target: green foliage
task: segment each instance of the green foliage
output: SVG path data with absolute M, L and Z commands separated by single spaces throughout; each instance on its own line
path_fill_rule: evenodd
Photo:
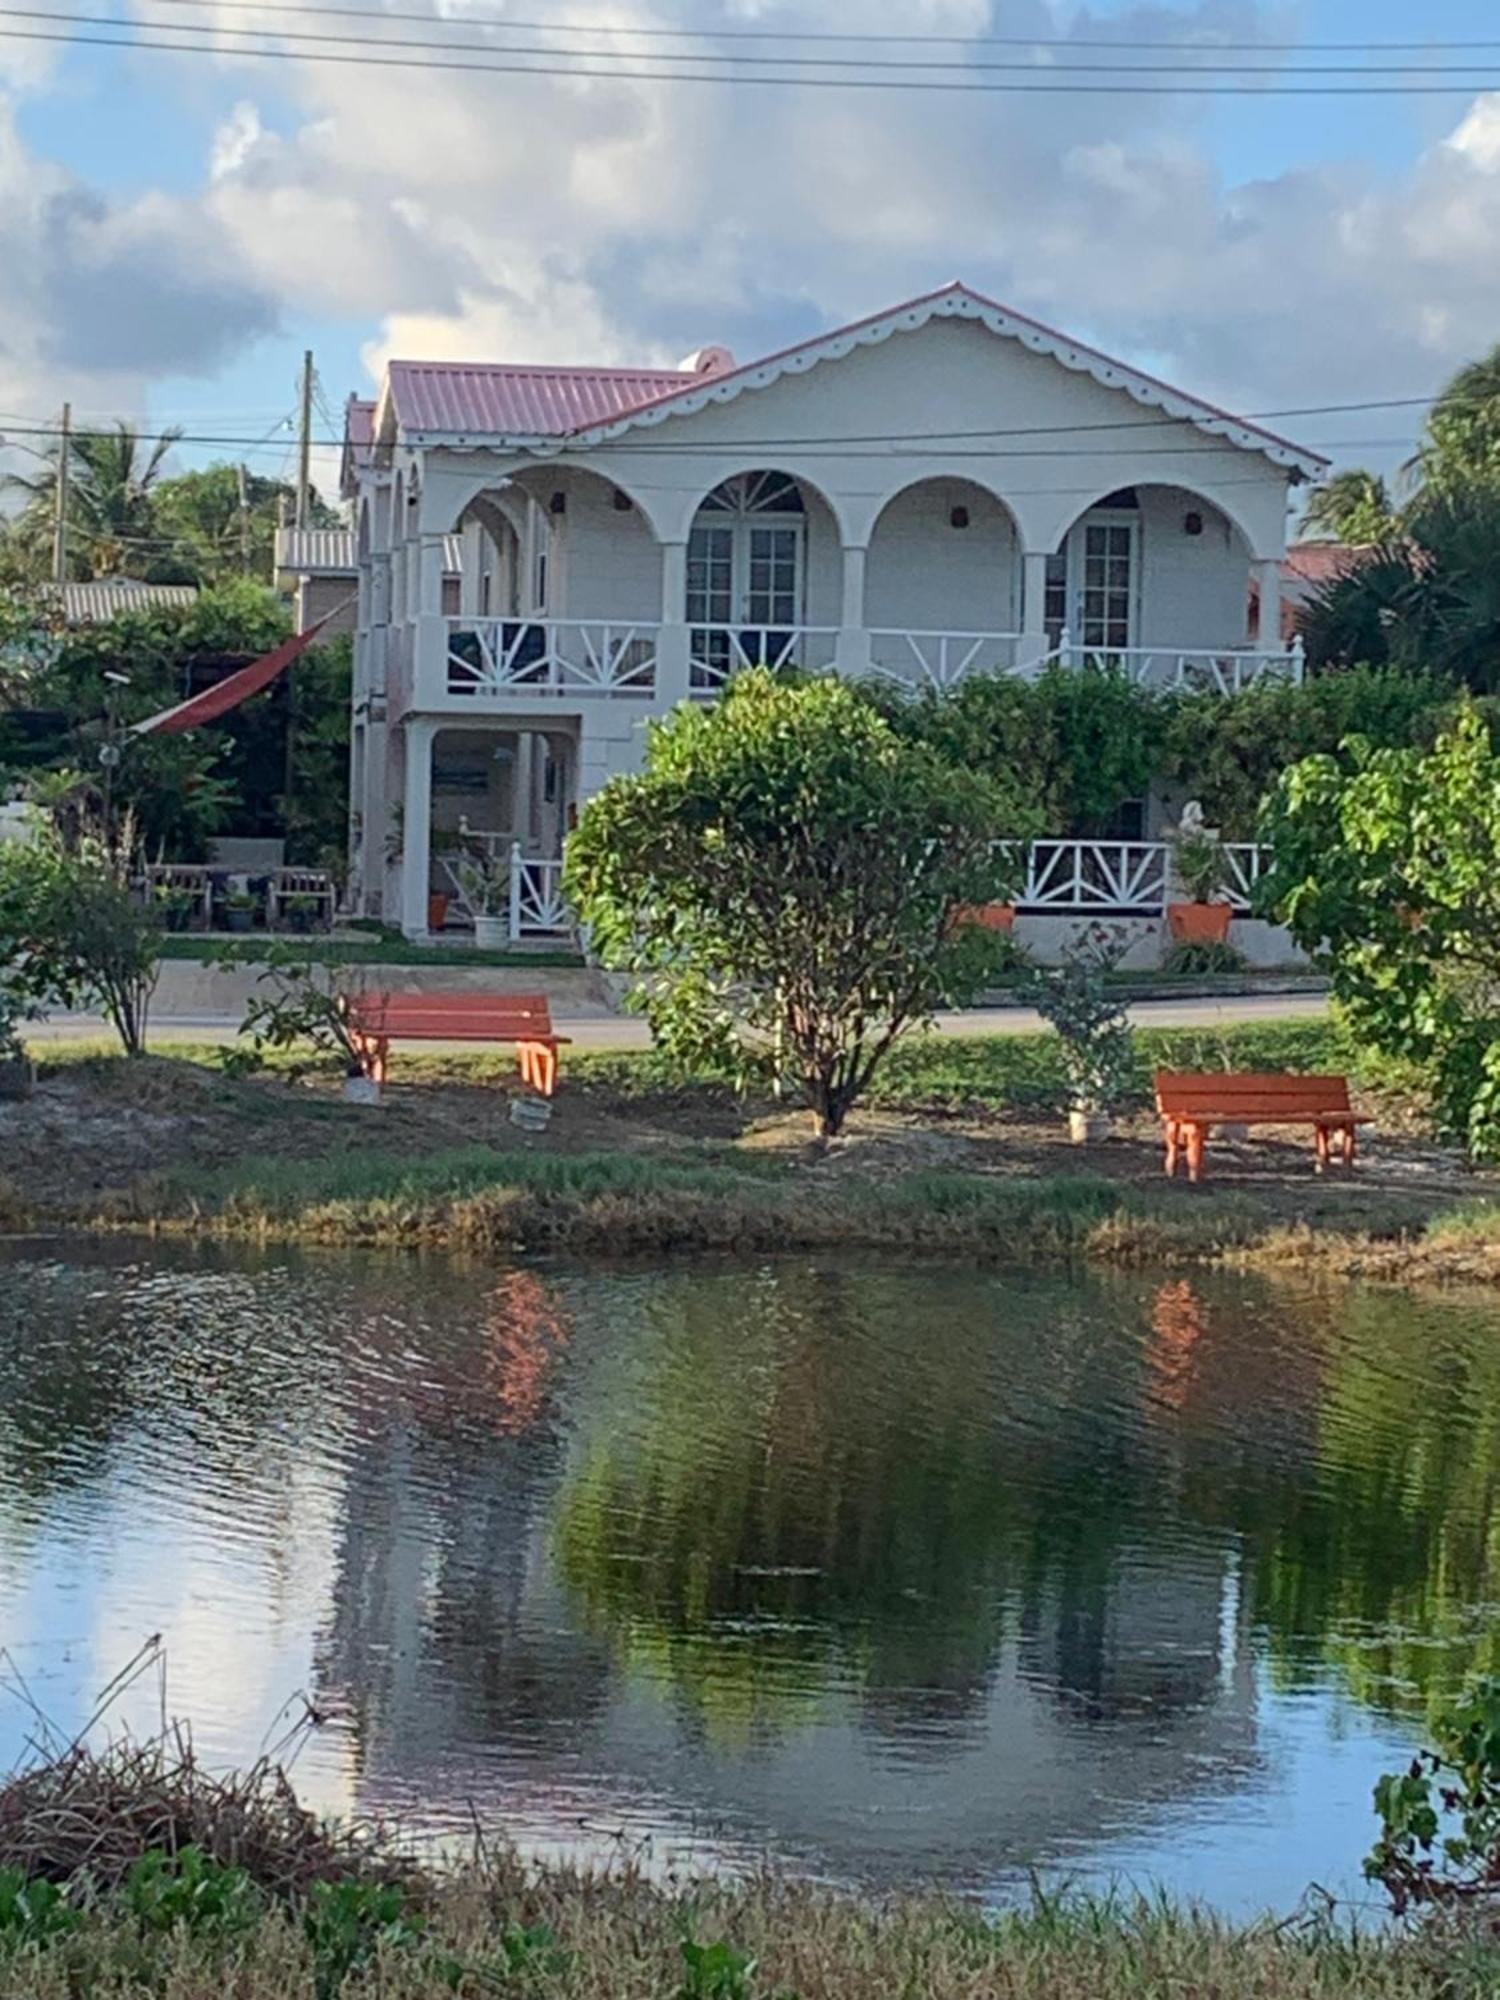
M 405 1951 L 428 1940 L 427 1919 L 411 1908 L 407 1891 L 398 1884 L 378 1884 L 351 1878 L 338 1883 L 316 1883 L 309 1894 L 303 1930 L 314 1954 L 314 1980 L 317 2000 L 332 2000 L 348 1977 L 368 1964 L 383 1950 Z
M 1242 953 L 1224 939 L 1174 943 L 1163 960 L 1162 971 L 1167 975 L 1185 977 L 1207 977 L 1231 974 L 1245 970 L 1245 960 Z
M 682 1940 L 681 1949 L 686 1973 L 675 2000 L 750 2000 L 757 1961 L 724 1940 L 704 1944 L 689 1935 Z
M 1351 468 L 1335 474 L 1311 493 L 1303 520 L 1302 533 L 1307 539 L 1322 537 L 1357 546 L 1383 541 L 1391 535 L 1395 522 L 1395 509 L 1387 483 L 1381 475 L 1363 469 Z
M 128 1873 L 122 1891 L 124 1904 L 145 1932 L 166 1932 L 182 1927 L 195 1932 L 210 1931 L 225 1935 L 246 1931 L 257 1922 L 264 1908 L 264 1900 L 244 1868 L 218 1862 L 195 1845 L 188 1845 L 171 1855 L 157 1848 L 139 1858 Z
M 232 1073 L 247 1074 L 247 1065 L 263 1067 L 267 1050 L 311 1049 L 319 1059 L 335 1062 L 347 1075 L 361 1074 L 362 1062 L 349 1025 L 349 1001 L 363 988 L 365 977 L 358 968 L 317 960 L 290 943 L 272 942 L 257 947 L 257 957 L 265 962 L 258 991 L 249 1001 L 238 1033 L 250 1039 L 251 1049 L 240 1051 Z M 231 1070 L 231 1051 L 224 1051 L 223 1062 L 227 1073 Z
M 1183 826 L 1174 833 L 1171 842 L 1172 863 L 1177 883 L 1191 902 L 1209 903 L 1215 900 L 1225 885 L 1228 875 L 1228 864 L 1219 836 L 1202 826 Z
M 53 1943 L 77 1929 L 81 1920 L 79 1911 L 69 1899 L 64 1888 L 48 1880 L 31 1878 L 15 1866 L 0 1867 L 0 1950 L 35 1950 Z
M 165 459 L 180 433 L 172 430 L 148 441 L 132 425 L 120 420 L 110 430 L 74 432 L 69 445 L 67 505 L 69 575 L 80 578 L 139 573 L 155 554 L 152 489 L 161 478 Z M 61 446 L 55 441 L 46 449 L 42 471 L 13 471 L 4 478 L 5 489 L 22 497 L 22 508 L 10 534 L 36 581 L 48 575 Z
M 1062 1070 L 1067 1082 L 1070 1108 L 1089 1113 L 1104 1113 L 1116 1107 L 1129 1093 L 1134 1064 L 1133 1037 L 1124 1003 L 1108 986 L 1108 977 L 1129 949 L 1133 939 L 1125 927 L 1092 926 L 1068 947 L 1057 968 L 1035 968 L 1028 985 L 1033 1006 L 1057 1033 L 1061 1046 Z
M 1500 765 L 1485 723 L 1467 707 L 1430 750 L 1377 748 L 1352 738 L 1343 756 L 1311 757 L 1286 773 L 1267 810 L 1265 829 L 1275 864 L 1258 888 L 1258 904 L 1280 916 L 1303 949 L 1322 955 L 1354 1032 L 1388 1055 L 1418 1065 L 1428 1076 L 1442 1123 L 1479 1159 L 1500 1154 Z
M 926 745 L 905 740 L 850 685 L 833 679 L 789 686 L 758 670 L 738 676 L 716 708 L 683 707 L 653 730 L 644 772 L 613 780 L 588 806 L 568 848 L 566 890 L 606 962 L 637 974 L 639 999 L 664 1049 L 691 1066 L 713 1065 L 745 1082 L 755 1075 L 801 1092 L 820 1136 L 834 1135 L 895 1041 L 943 1005 L 972 997 L 993 974 L 993 933 L 953 922 L 957 906 L 1009 898 L 1033 820 L 1016 789 L 955 767 Z
M 349 710 L 353 657 L 352 635 L 343 634 L 308 650 L 290 670 L 286 791 L 280 804 L 290 863 L 323 868 L 342 881 L 347 863 L 349 788 Z
M 1381 1834 L 1365 1863 L 1366 1876 L 1383 1884 L 1398 1915 L 1425 1905 L 1465 1903 L 1476 1895 L 1494 1896 L 1500 1883 L 1500 1679 L 1484 1678 L 1435 1718 L 1433 1747 L 1419 1753 L 1405 1770 L 1384 1775 L 1375 1786 L 1375 1806 L 1381 1820 Z
M 209 585 L 240 575 L 264 578 L 271 574 L 275 532 L 281 505 L 295 500 L 295 488 L 287 482 L 266 478 L 229 463 L 219 463 L 160 480 L 154 490 L 153 525 L 158 546 L 153 565 L 144 572 L 155 580 L 183 580 Z M 321 528 L 338 526 L 338 517 L 313 494 L 309 526 Z

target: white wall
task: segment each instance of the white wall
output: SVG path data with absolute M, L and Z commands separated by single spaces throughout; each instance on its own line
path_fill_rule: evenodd
M 661 552 L 638 506 L 622 512 L 614 504 L 613 489 L 604 479 L 565 466 L 553 472 L 528 473 L 524 483 L 541 501 L 552 529 L 549 607 L 557 616 L 618 622 L 660 619 L 662 598 Z M 561 516 L 549 512 L 551 497 L 561 493 L 566 507 Z
M 936 631 L 1013 632 L 1021 628 L 1021 576 L 1014 524 L 1007 510 L 986 490 L 960 477 L 931 480 L 898 495 L 880 515 L 870 540 L 866 571 L 865 619 L 870 628 Z M 952 511 L 959 506 L 968 510 L 969 527 L 960 529 L 951 526 Z
M 1187 490 L 1157 486 L 1137 487 L 1140 518 L 1139 644 L 1146 646 L 1180 647 L 1245 644 L 1248 636 L 1249 553 L 1243 541 L 1223 513 Z M 1203 533 L 1191 537 L 1184 527 L 1190 513 L 1202 517 Z

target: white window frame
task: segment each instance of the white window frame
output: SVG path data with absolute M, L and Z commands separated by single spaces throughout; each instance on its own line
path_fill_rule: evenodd
M 1142 551 L 1141 521 L 1138 509 L 1098 508 L 1090 510 L 1075 525 L 1068 536 L 1068 573 L 1067 596 L 1070 638 L 1075 645 L 1105 652 L 1134 648 L 1139 642 Z M 1086 638 L 1084 615 L 1085 570 L 1088 529 L 1101 527 L 1126 529 L 1129 533 L 1129 578 L 1127 587 L 1126 649 L 1121 649 Z

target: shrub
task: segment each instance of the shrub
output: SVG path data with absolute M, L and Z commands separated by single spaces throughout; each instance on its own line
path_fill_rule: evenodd
M 1126 928 L 1095 925 L 1069 946 L 1057 968 L 1036 968 L 1029 983 L 1034 1006 L 1059 1035 L 1071 1109 L 1089 1113 L 1104 1113 L 1121 1103 L 1131 1092 L 1135 1060 L 1132 1034 L 1123 1002 L 1106 984 L 1133 941 Z

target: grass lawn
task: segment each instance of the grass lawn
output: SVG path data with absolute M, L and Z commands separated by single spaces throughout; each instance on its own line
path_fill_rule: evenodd
M 519 950 L 483 951 L 463 942 L 417 945 L 396 931 L 382 930 L 367 937 L 334 938 L 318 935 L 167 935 L 162 944 L 164 960 L 208 964 L 255 964 L 264 962 L 269 944 L 290 949 L 309 962 L 328 964 L 371 964 L 404 966 L 537 967 L 581 968 L 585 961 L 580 953 L 560 947 Z

